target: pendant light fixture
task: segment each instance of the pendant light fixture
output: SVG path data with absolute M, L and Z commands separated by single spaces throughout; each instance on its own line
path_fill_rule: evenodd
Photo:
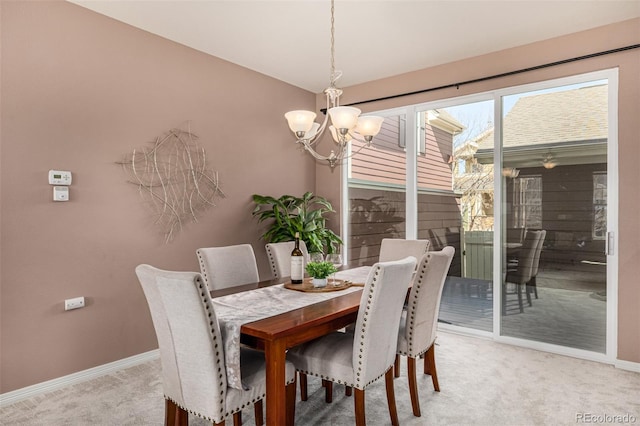
M 314 122 L 317 113 L 304 110 L 296 110 L 285 113 L 285 117 L 291 130 L 295 135 L 297 139 L 296 143 L 302 144 L 307 151 L 317 160 L 326 161 L 332 169 L 341 161 L 356 154 L 365 147 L 369 147 L 374 136 L 378 134 L 384 119 L 377 116 L 361 116 L 361 110 L 353 107 L 339 105 L 339 99 L 343 92 L 335 84 L 338 78 L 342 75 L 341 71 L 336 71 L 335 67 L 334 8 L 334 0 L 331 0 L 331 46 L 330 83 L 328 88 L 324 90 L 326 97 L 327 105 L 326 114 L 322 124 Z M 328 127 L 334 141 L 337 145 L 336 150 L 331 150 L 328 156 L 319 154 L 314 147 L 320 139 L 327 127 Z M 363 142 L 362 146 L 355 152 L 349 153 L 349 143 L 353 140 Z M 329 118 L 332 124 L 327 126 Z

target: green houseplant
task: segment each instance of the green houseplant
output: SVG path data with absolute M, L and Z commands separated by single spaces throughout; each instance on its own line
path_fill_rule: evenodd
M 327 199 L 307 191 L 302 197 L 298 197 L 290 195 L 284 195 L 278 198 L 255 194 L 251 197 L 256 205 L 251 215 L 258 218 L 258 222 L 266 222 L 270 225 L 261 237 L 267 242 L 274 243 L 294 240 L 296 231 L 305 243 L 310 253 L 323 252 L 325 247 L 328 253 L 335 253 L 337 245 L 343 244 L 341 238 L 326 226 L 326 214 L 335 212 Z
M 316 287 L 323 287 L 327 285 L 327 278 L 333 273 L 337 272 L 337 268 L 330 262 L 323 261 L 321 262 L 311 262 L 307 263 L 306 268 L 307 273 L 313 278 L 313 285 Z
M 323 261 L 321 262 L 311 262 L 307 263 L 306 268 L 307 273 L 313 278 L 322 279 L 328 278 L 331 274 L 336 273 L 338 269 L 330 262 Z

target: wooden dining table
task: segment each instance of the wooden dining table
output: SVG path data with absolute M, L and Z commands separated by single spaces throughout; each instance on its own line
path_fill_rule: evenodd
M 356 321 L 361 298 L 362 290 L 359 289 L 330 299 L 255 321 L 246 323 L 241 326 L 241 341 L 245 344 L 264 350 L 266 363 L 266 424 L 279 426 L 291 423 L 287 414 L 285 389 L 285 371 L 286 351 L 290 348 L 340 329 Z M 233 288 L 219 290 L 211 292 L 213 298 L 248 290 L 280 284 L 289 280 L 285 279 L 263 281 Z

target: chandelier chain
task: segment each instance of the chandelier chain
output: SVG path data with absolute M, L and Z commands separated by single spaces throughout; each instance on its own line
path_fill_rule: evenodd
M 335 37 L 334 35 L 335 31 L 334 8 L 334 0 L 331 0 L 331 22 L 330 41 L 330 45 L 331 49 L 330 56 L 331 61 L 330 66 L 331 66 L 330 79 L 331 86 L 335 85 L 336 76 L 335 67 Z

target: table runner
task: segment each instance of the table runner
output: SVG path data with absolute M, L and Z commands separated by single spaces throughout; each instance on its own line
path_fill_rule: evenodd
M 340 291 L 317 293 L 309 293 L 286 289 L 282 284 L 224 296 L 212 299 L 223 339 L 228 386 L 238 389 L 247 389 L 242 383 L 240 375 L 240 329 L 243 324 L 255 321 L 317 303 L 362 289 L 359 287 L 351 287 Z M 349 280 L 355 283 L 364 283 L 371 267 L 365 266 L 338 272 L 336 278 Z

